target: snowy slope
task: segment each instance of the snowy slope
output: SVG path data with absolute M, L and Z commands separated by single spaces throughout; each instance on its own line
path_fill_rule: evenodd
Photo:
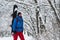
M 11 37 L 0 37 L 0 40 L 13 40 L 13 39 L 12 35 Z M 31 36 L 24 35 L 25 39 L 26 40 L 34 40 L 36 39 Z M 19 40 L 20 40 L 19 36 L 18 39 Z

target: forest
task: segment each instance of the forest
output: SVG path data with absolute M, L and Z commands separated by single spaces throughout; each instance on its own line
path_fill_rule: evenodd
M 24 35 L 27 35 L 28 37 L 31 36 L 34 38 L 32 39 L 27 39 L 27 38 L 26 36 L 26 40 L 60 40 L 60 0 L 0 0 L 0 37 L 11 37 L 11 27 L 10 26 L 12 22 L 12 18 L 11 14 L 13 13 L 13 6 L 16 4 L 18 7 L 17 12 L 22 12 L 22 14 L 24 21 L 24 33 L 23 31 Z

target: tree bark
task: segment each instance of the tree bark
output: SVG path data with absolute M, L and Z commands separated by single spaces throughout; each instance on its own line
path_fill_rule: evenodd
M 39 33 L 39 29 L 38 24 L 39 26 L 38 21 L 38 17 L 39 11 L 37 9 L 40 7 L 38 6 L 37 5 L 36 12 L 36 19 L 37 29 L 37 33 Z M 34 0 L 36 4 L 38 3 L 37 0 Z

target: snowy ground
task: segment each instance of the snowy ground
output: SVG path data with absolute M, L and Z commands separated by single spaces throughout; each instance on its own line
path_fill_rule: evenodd
M 12 35 L 11 37 L 0 37 L 0 40 L 13 40 L 13 39 Z M 26 40 L 36 40 L 31 36 L 24 35 L 25 39 Z M 21 40 L 19 38 L 18 36 L 18 40 Z

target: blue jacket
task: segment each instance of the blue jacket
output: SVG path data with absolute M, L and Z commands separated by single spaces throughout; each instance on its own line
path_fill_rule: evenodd
M 14 19 L 14 21 L 12 26 L 12 30 L 15 32 L 23 32 L 23 21 L 22 17 L 18 16 Z

